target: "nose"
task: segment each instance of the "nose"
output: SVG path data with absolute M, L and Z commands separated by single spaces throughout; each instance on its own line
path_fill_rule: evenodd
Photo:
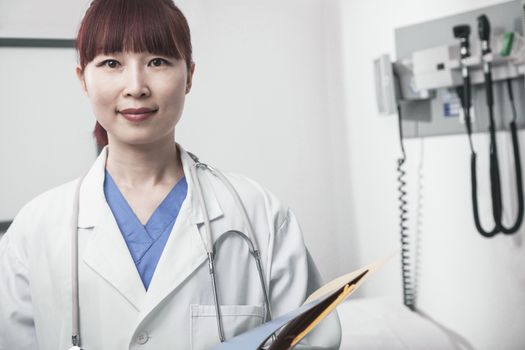
M 123 92 L 124 96 L 127 97 L 141 98 L 142 97 L 150 96 L 151 92 L 150 90 L 146 73 L 141 67 L 133 66 L 129 66 L 126 73 L 125 86 Z

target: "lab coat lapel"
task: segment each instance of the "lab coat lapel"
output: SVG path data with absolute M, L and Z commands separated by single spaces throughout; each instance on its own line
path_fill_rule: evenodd
M 206 259 L 206 251 L 199 230 L 199 226 L 203 221 L 203 215 L 198 196 L 195 191 L 195 185 L 189 169 L 195 163 L 179 145 L 181 157 L 188 187 L 188 192 L 155 271 L 146 296 L 145 306 L 141 313 L 142 320 L 171 293 L 187 279 Z M 223 213 L 212 187 L 209 172 L 199 172 L 203 193 L 211 222 L 222 217 Z
M 81 259 L 94 271 L 109 283 L 123 295 L 137 310 L 141 309 L 146 292 L 128 248 L 109 207 L 106 202 L 103 190 L 104 172 L 107 155 L 107 148 L 104 148 L 92 167 L 84 178 L 80 189 L 79 220 L 78 227 L 87 229 L 92 228 L 92 232 L 88 232 L 87 242 L 85 248 L 80 247 L 79 252 Z
M 204 216 L 190 171 L 195 162 L 183 148 L 178 145 L 188 188 L 188 192 L 155 271 L 147 293 L 146 292 L 128 249 L 108 206 L 103 191 L 104 172 L 108 148 L 104 148 L 92 167 L 83 180 L 80 192 L 79 215 L 79 228 L 93 228 L 85 250 L 80 249 L 80 256 L 86 264 L 119 291 L 140 313 L 139 320 L 143 320 L 147 315 L 190 276 L 206 259 L 206 251 L 198 228 L 202 225 Z M 200 170 L 199 173 L 206 207 L 211 221 L 222 218 L 223 212 L 214 190 L 214 184 L 218 181 L 207 171 Z M 214 239 L 219 238 L 216 233 Z
M 148 289 L 144 307 L 141 312 L 140 319 L 143 319 L 172 292 L 186 280 L 206 259 L 206 252 L 200 238 L 198 228 L 188 220 L 189 216 L 189 206 L 183 206 L 161 256 Z
M 92 233 L 93 237 L 89 243 L 83 255 L 83 261 L 92 269 L 108 282 L 116 289 L 139 311 L 142 307 L 146 291 L 132 258 L 128 248 L 111 212 L 109 208 L 107 208 Z

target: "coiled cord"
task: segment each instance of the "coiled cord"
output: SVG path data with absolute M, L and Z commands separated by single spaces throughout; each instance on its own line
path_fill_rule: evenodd
M 401 269 L 402 277 L 403 299 L 404 305 L 413 311 L 415 311 L 415 295 L 411 275 L 412 273 L 409 254 L 410 248 L 410 244 L 408 232 L 408 212 L 407 189 L 406 191 L 407 184 L 405 180 L 406 176 L 406 172 L 404 169 L 404 165 L 406 161 L 406 153 L 404 148 L 402 126 L 401 106 L 398 104 L 397 108 L 398 114 L 398 120 L 400 143 L 402 153 L 401 157 L 397 159 L 397 171 L 398 175 L 397 179 L 398 183 L 398 196 L 400 219 L 399 223 L 401 244 Z
M 424 138 L 420 138 L 420 148 L 419 161 L 417 175 L 417 197 L 415 222 L 415 226 L 412 242 L 412 262 L 413 270 L 412 277 L 414 301 L 414 305 L 417 305 L 420 276 L 420 266 L 422 246 L 423 226 L 423 218 L 424 188 L 424 165 L 423 167 L 425 153 L 424 148 Z

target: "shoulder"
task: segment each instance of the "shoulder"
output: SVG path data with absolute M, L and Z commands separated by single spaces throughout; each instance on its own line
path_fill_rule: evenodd
M 48 190 L 35 197 L 23 206 L 14 218 L 13 222 L 6 233 L 5 238 L 16 241 L 30 241 L 34 238 L 33 235 L 41 233 L 49 226 L 54 225 L 58 226 L 64 219 L 65 213 L 69 212 L 73 203 L 75 190 L 79 180 L 79 178 L 71 181 Z
M 73 200 L 74 194 L 80 178 L 76 179 L 50 189 L 38 195 L 31 200 L 22 208 L 17 216 L 27 217 L 26 216 L 34 217 L 35 215 L 40 216 L 48 216 L 56 212 L 60 212 L 64 209 L 70 207 Z
M 285 204 L 271 191 L 256 181 L 242 174 L 236 173 L 225 172 L 224 175 L 231 184 L 240 197 L 247 210 L 254 215 L 259 215 L 263 212 L 269 221 L 268 225 L 278 228 L 286 220 L 289 212 L 289 207 Z M 227 194 L 227 190 L 220 180 L 216 178 L 214 188 L 221 191 L 224 195 L 231 196 L 231 194 Z

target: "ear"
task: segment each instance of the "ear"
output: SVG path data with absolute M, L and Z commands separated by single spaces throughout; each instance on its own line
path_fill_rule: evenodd
M 80 66 L 78 64 L 75 70 L 77 77 L 81 85 L 81 87 L 85 95 L 86 94 L 87 96 L 87 88 L 86 86 L 84 77 L 83 72 Z
M 192 86 L 192 82 L 193 76 L 195 69 L 195 64 L 196 63 L 192 62 L 189 70 L 188 70 L 186 86 L 186 93 L 187 95 L 190 91 Z

